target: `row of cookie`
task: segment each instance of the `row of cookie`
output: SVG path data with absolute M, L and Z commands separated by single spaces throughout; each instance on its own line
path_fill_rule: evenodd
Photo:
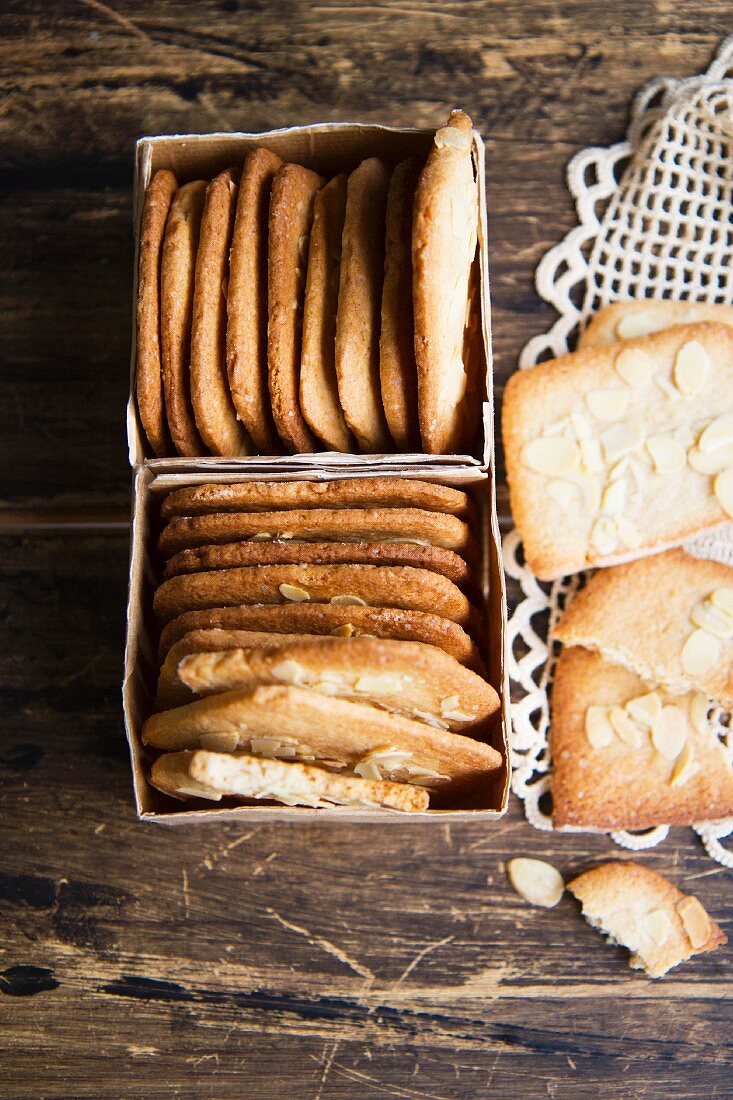
M 333 451 L 454 453 L 469 450 L 476 441 L 483 384 L 476 253 L 478 212 L 471 119 L 457 110 L 437 133 L 425 165 L 412 158 L 393 167 L 374 157 L 329 180 L 262 147 L 247 154 L 242 170 L 228 168 L 211 182 L 195 181 L 180 186 L 172 171 L 158 170 L 146 191 L 140 238 L 137 316 L 136 391 L 141 421 L 155 456 Z
M 586 328 L 578 351 L 514 375 L 507 386 L 503 409 L 503 432 L 512 510 L 530 567 L 542 579 L 552 579 L 592 566 L 612 564 L 662 549 L 733 517 L 733 307 L 663 301 L 623 302 L 601 310 Z
M 156 712 L 143 727 L 143 742 L 164 753 L 152 764 L 151 783 L 174 797 L 265 799 L 297 805 L 357 804 L 407 810 L 427 809 L 431 796 L 444 803 L 493 778 L 502 758 L 488 743 L 498 709 L 497 694 L 480 673 L 482 662 L 468 631 L 477 629 L 479 616 L 470 598 L 479 592 L 471 567 L 456 551 L 427 543 L 425 527 L 450 529 L 461 545 L 471 548 L 466 520 L 474 515 L 469 497 L 459 490 L 406 479 L 377 478 L 323 483 L 303 482 L 196 486 L 169 494 L 162 506 L 161 556 L 168 559 L 154 602 L 162 630 Z M 213 535 L 226 541 L 206 542 Z
M 553 636 L 565 645 L 558 658 L 552 691 L 551 728 L 553 819 L 556 826 L 606 831 L 717 820 L 733 815 L 733 758 L 718 736 L 726 731 L 720 718 L 733 709 L 733 566 L 696 558 L 681 550 L 673 550 L 597 572 L 556 624 Z

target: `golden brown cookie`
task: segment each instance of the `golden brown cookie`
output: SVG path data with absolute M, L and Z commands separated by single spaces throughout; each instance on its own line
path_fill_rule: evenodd
M 593 346 L 607 346 L 618 341 L 642 337 L 681 324 L 693 324 L 707 321 L 733 325 L 733 306 L 700 302 L 645 299 L 618 302 L 600 309 L 590 320 L 578 342 L 578 350 Z
M 453 111 L 445 125 L 436 132 L 433 146 L 418 183 L 414 201 L 412 241 L 413 298 L 420 429 L 425 452 L 442 454 L 465 453 L 474 445 L 480 423 L 482 387 L 475 266 L 478 218 L 478 190 L 474 172 L 472 121 L 463 111 Z
M 383 407 L 391 435 L 400 450 L 407 452 L 419 452 L 421 448 L 418 414 L 417 389 L 417 369 L 415 360 L 411 242 L 414 195 L 420 171 L 420 162 L 415 156 L 396 165 L 390 182 L 386 212 L 386 249 L 381 311 L 380 354 L 380 376 Z
M 196 262 L 191 341 L 191 398 L 197 426 L 204 442 L 214 455 L 233 456 L 249 453 L 251 444 L 237 417 L 228 382 L 225 356 L 227 283 L 229 271 L 229 253 L 237 194 L 236 170 L 228 169 L 215 178 L 207 189 Z
M 136 324 L 136 391 L 139 414 L 146 436 L 155 456 L 162 457 L 170 453 L 171 446 L 165 414 L 162 377 L 160 333 L 160 273 L 161 255 L 166 222 L 177 182 L 173 172 L 161 170 L 155 173 L 146 190 L 141 223 L 138 268 L 138 290 Z
M 381 303 L 384 272 L 386 205 L 390 174 L 386 165 L 376 157 L 362 162 L 350 175 L 348 180 L 345 218 L 343 231 L 336 330 L 335 358 L 339 397 L 346 421 L 363 453 L 390 453 L 395 449 L 383 410 L 379 374 L 379 340 Z
M 178 454 L 185 457 L 195 457 L 207 454 L 197 429 L 190 396 L 190 347 L 196 258 L 207 183 L 202 180 L 184 184 L 174 195 L 167 221 L 162 251 L 160 283 L 160 315 L 162 374 L 167 420 L 172 440 Z
M 280 157 L 265 148 L 257 148 L 246 155 L 240 179 L 231 248 L 227 306 L 226 354 L 228 375 L 232 398 L 238 415 L 261 454 L 278 454 L 283 450 L 273 422 L 267 378 L 268 271 L 268 224 L 271 188 L 276 173 L 283 163 Z
M 321 449 L 301 413 L 299 398 L 300 364 L 302 345 L 302 322 L 306 282 L 308 250 L 315 194 L 324 182 L 321 176 L 296 164 L 284 164 L 273 179 L 269 217 L 268 286 L 268 381 L 274 419 L 280 437 L 292 453 L 308 453 Z
M 339 401 L 335 362 L 335 340 L 342 238 L 346 203 L 346 176 L 342 174 L 332 179 L 316 194 L 308 260 L 308 270 L 306 283 L 300 380 L 300 402 L 303 415 L 310 428 L 329 449 L 341 452 L 350 452 L 356 449 L 355 442 L 348 429 Z
M 262 758 L 245 754 L 236 755 L 206 751 L 167 753 L 155 761 L 151 770 L 151 784 L 164 793 L 179 799 L 197 798 L 218 801 L 223 797 L 275 801 L 290 806 L 324 808 L 340 805 L 391 809 L 404 812 L 418 812 L 426 810 L 429 804 L 429 792 L 409 784 L 370 780 L 355 776 L 339 775 L 325 769 L 301 763 Z

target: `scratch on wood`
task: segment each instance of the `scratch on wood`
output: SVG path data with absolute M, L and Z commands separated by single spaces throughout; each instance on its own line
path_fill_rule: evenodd
M 352 958 L 344 951 L 323 937 L 315 935 L 305 928 L 286 920 L 272 908 L 268 908 L 266 912 L 285 928 L 305 937 L 310 944 L 318 947 L 326 953 L 331 955 L 346 965 L 353 971 L 365 979 L 370 986 L 375 980 L 373 972 Z
M 331 1069 L 332 1064 L 340 1044 L 340 1040 L 336 1039 L 333 1043 L 329 1054 L 324 1064 L 317 1091 L 313 1100 L 320 1100 L 324 1088 Z
M 238 837 L 222 848 L 217 850 L 212 854 L 206 856 L 202 862 L 197 865 L 196 870 L 213 870 L 217 863 L 227 857 L 230 852 L 254 836 L 256 830 L 253 830 Z
M 100 0 L 81 0 L 85 5 L 98 11 L 114 22 L 126 29 L 133 35 L 142 40 L 152 44 L 154 40 L 131 20 L 107 5 Z
M 205 1054 L 198 1057 L 192 1056 L 185 1059 L 186 1064 L 190 1064 L 193 1068 L 197 1068 L 201 1063 L 213 1060 L 218 1066 L 219 1062 L 219 1054 L 215 1052 L 210 1054 Z
M 128 1045 L 127 1049 L 129 1054 L 133 1057 L 154 1056 L 160 1054 L 158 1048 L 133 1045 Z
M 252 877 L 258 877 L 264 870 L 265 866 L 277 858 L 279 852 L 273 852 L 268 855 L 264 861 L 256 866 L 252 873 Z
M 412 1100 L 452 1100 L 452 1098 L 430 1093 L 419 1092 L 396 1085 L 383 1084 L 371 1077 L 352 1068 L 344 1066 L 334 1060 L 331 1065 L 334 1072 L 350 1080 L 361 1082 L 367 1082 L 374 1091 L 385 1093 L 390 1096 Z
M 188 874 L 185 868 L 182 871 L 182 880 L 184 903 L 184 908 L 186 919 L 189 915 L 189 908 L 190 898 Z
M 455 936 L 451 935 L 428 945 L 417 954 L 404 970 L 394 984 L 395 988 L 402 984 L 408 976 L 428 954 L 440 947 L 453 941 Z

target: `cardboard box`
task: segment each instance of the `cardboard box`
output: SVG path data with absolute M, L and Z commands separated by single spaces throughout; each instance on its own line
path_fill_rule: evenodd
M 221 133 L 206 135 L 174 135 L 142 138 L 137 142 L 133 207 L 135 242 L 135 272 L 131 369 L 131 394 L 127 409 L 128 458 L 134 468 L 149 460 L 152 468 L 220 469 L 222 461 L 235 466 L 250 463 L 250 458 L 224 459 L 213 457 L 192 460 L 179 458 L 149 459 L 150 453 L 139 418 L 134 397 L 135 359 L 135 305 L 137 297 L 138 242 L 145 190 L 153 173 L 162 168 L 172 169 L 181 183 L 202 178 L 210 179 L 229 166 L 241 166 L 248 150 L 265 147 L 288 159 L 328 175 L 354 168 L 365 157 L 378 156 L 395 163 L 412 155 L 425 157 L 430 150 L 434 131 L 345 123 L 331 123 L 288 128 L 259 134 Z M 487 398 L 483 406 L 483 433 L 475 454 L 455 456 L 389 455 L 387 459 L 398 457 L 403 466 L 457 463 L 488 469 L 493 453 L 493 409 L 490 311 L 484 154 L 484 146 L 480 135 L 474 130 L 474 151 L 478 169 L 481 326 L 482 330 L 487 383 Z M 275 468 L 294 469 L 302 456 L 272 456 Z M 351 455 L 355 465 L 371 462 L 375 456 Z

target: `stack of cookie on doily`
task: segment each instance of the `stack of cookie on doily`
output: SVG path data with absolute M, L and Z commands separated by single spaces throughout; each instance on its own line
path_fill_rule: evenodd
M 733 708 L 733 566 L 705 560 L 673 547 L 701 531 L 730 523 L 733 506 L 733 307 L 666 301 L 619 302 L 600 311 L 585 330 L 577 352 L 514 375 L 507 387 L 503 411 L 505 448 L 512 507 L 528 565 L 542 579 L 553 579 L 594 566 L 614 566 L 596 573 L 557 623 L 553 636 L 565 646 L 558 659 L 552 693 L 553 822 L 558 826 L 602 830 L 647 828 L 659 824 L 690 824 L 733 816 L 733 765 L 717 733 L 715 717 Z
M 151 766 L 151 783 L 178 799 L 259 799 L 316 807 L 345 804 L 413 811 L 454 804 L 498 777 L 503 758 L 490 744 L 498 716 L 499 698 L 485 678 L 476 639 L 480 634 L 477 548 L 470 530 L 474 507 L 466 492 L 437 484 L 394 477 L 352 480 L 204 484 L 172 491 L 162 503 L 159 551 L 166 568 L 153 603 L 162 629 L 156 711 L 143 726 L 142 742 L 161 753 Z
M 426 162 L 413 158 L 394 165 L 373 156 L 328 179 L 263 147 L 249 151 L 242 165 L 223 170 L 213 181 L 180 182 L 167 168 L 155 173 L 146 191 L 140 236 L 136 352 L 136 392 L 140 418 L 155 457 L 297 453 L 318 451 L 468 453 L 478 440 L 485 367 L 481 334 L 477 248 L 478 199 L 471 119 L 455 110 L 436 135 Z

